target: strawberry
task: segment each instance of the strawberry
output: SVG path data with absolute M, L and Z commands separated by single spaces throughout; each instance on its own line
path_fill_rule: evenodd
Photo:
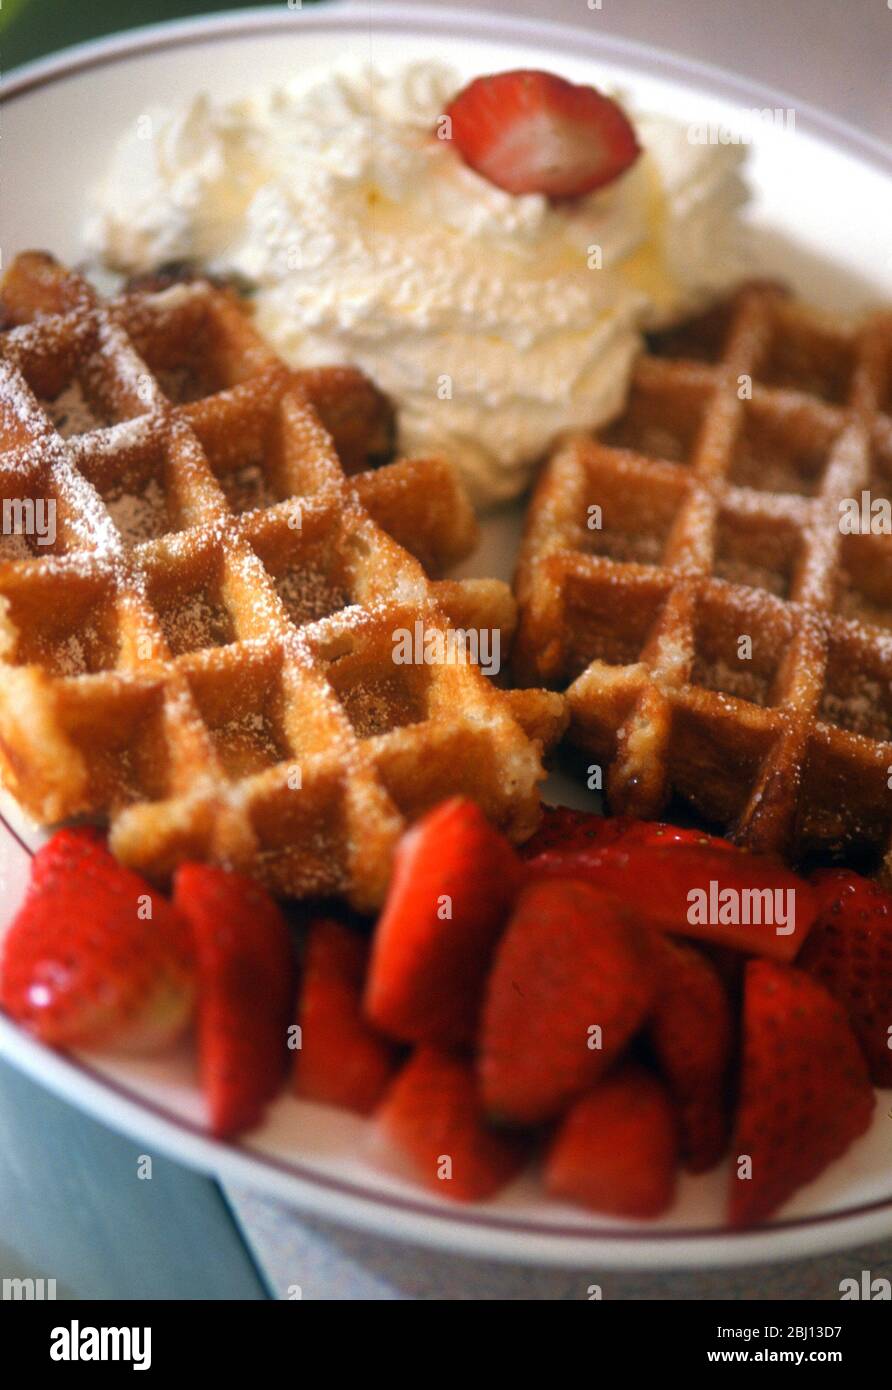
M 33 857 L 31 867 L 30 886 L 34 887 L 70 875 L 74 875 L 85 861 L 96 863 L 104 857 L 103 851 L 109 856 L 105 834 L 97 827 L 88 825 L 63 827 L 55 832 Z
M 522 866 L 510 845 L 486 820 L 479 808 L 469 800 L 455 797 L 439 805 L 405 834 L 398 848 L 388 897 L 375 932 L 365 1004 L 369 1020 L 384 1032 L 402 1041 L 461 1045 L 474 1038 L 481 998 L 495 943 L 523 874 Z
M 631 827 L 643 823 L 624 817 L 606 817 L 596 813 L 580 811 L 564 806 L 543 805 L 542 821 L 537 831 L 519 850 L 524 860 L 533 860 L 546 853 L 569 854 L 603 847 L 625 837 Z
M 859 875 L 842 870 L 824 870 L 811 879 L 819 898 L 819 914 L 796 964 L 822 982 L 845 1009 L 866 1057 L 874 1085 L 892 1087 L 892 906 L 892 894 Z
M 740 1092 L 732 1153 L 733 1164 L 729 1208 L 730 1223 L 738 1228 L 765 1220 L 803 1185 L 813 1180 L 869 1127 L 875 1098 L 861 1052 L 841 1007 L 821 984 L 799 969 L 757 959 L 748 964 L 745 984 Z M 750 1176 L 740 1175 L 744 1158 L 749 1158 Z
M 621 840 L 624 845 L 650 845 L 658 847 L 697 845 L 733 851 L 737 848 L 729 841 L 695 829 L 621 816 L 609 817 L 597 813 L 580 811 L 568 807 L 543 805 L 543 816 L 539 829 L 521 848 L 520 853 L 525 860 L 537 859 L 539 855 L 553 853 L 566 855 L 601 849 Z
M 114 859 L 100 834 L 91 828 L 58 831 L 35 855 L 28 892 L 4 939 L 0 961 L 0 1007 L 45 1043 L 55 1046 L 111 1046 L 130 1049 L 154 1049 L 165 1045 L 184 1028 L 194 1005 L 194 960 L 187 925 L 159 892 Z
M 545 71 L 513 70 L 475 79 L 455 97 L 445 113 L 451 120 L 452 139 L 465 162 L 490 182 L 512 194 L 540 193 L 553 198 L 572 197 L 591 192 L 615 180 L 634 163 L 640 153 L 635 131 L 620 105 L 591 86 L 576 85 Z
M 545 1159 L 544 1180 L 547 1191 L 557 1197 L 577 1202 L 595 1211 L 621 1217 L 643 1219 L 660 1216 L 673 1200 L 678 1159 L 678 1138 L 676 1117 L 669 1095 L 659 1080 L 637 1064 L 630 1063 L 618 1069 L 575 1103 L 562 1120 Z
M 727 839 L 712 835 L 697 828 L 676 826 L 668 823 L 638 820 L 629 820 L 627 831 L 623 837 L 624 843 L 661 848 L 695 847 L 735 853 L 741 853 L 740 849 Z
M 635 843 L 633 838 L 623 838 L 606 846 L 566 853 L 550 851 L 528 861 L 528 873 L 534 878 L 577 877 L 621 898 L 632 915 L 643 925 L 789 961 L 799 950 L 815 917 L 816 901 L 812 888 L 774 857 L 698 844 L 651 845 Z M 744 917 L 768 916 L 768 908 L 785 916 L 792 905 L 795 920 L 781 922 L 779 916 L 769 920 L 745 922 Z
M 729 1115 L 725 1097 L 728 1070 L 731 1056 L 733 1025 L 727 994 L 717 971 L 697 949 L 663 937 L 659 949 L 659 988 L 649 1024 L 650 1038 L 659 1066 L 678 1107 L 683 1157 L 687 1168 L 693 1173 L 706 1172 L 720 1160 L 727 1141 Z
M 420 1181 L 439 1194 L 461 1201 L 481 1200 L 493 1195 L 516 1175 L 524 1165 L 529 1148 L 524 1137 L 499 1133 L 487 1124 L 480 1102 L 477 1080 L 471 1063 L 453 1052 L 433 1046 L 420 1046 L 395 1080 L 376 1114 L 378 1137 L 408 1160 Z
M 367 941 L 334 919 L 320 919 L 310 925 L 304 958 L 297 1018 L 301 1029 L 301 1046 L 296 1055 L 293 1082 L 295 1093 L 305 1098 L 367 1114 L 376 1107 L 396 1067 L 396 1052 L 393 1045 L 373 1032 L 360 1013 L 369 952 Z
M 198 1036 L 201 1079 L 213 1134 L 228 1138 L 259 1123 L 265 1105 L 279 1089 L 287 1061 L 287 1032 L 293 1004 L 293 959 L 288 929 L 280 910 L 264 890 L 238 873 L 192 862 L 177 869 L 174 901 L 192 928 L 198 967 Z
M 651 934 L 623 920 L 614 901 L 588 884 L 569 880 L 536 883 L 523 890 L 496 955 L 483 1013 L 479 1060 L 483 1098 L 488 1112 L 500 1120 L 532 1125 L 556 1117 L 571 1100 L 598 1080 L 644 1020 L 655 993 L 655 954 Z

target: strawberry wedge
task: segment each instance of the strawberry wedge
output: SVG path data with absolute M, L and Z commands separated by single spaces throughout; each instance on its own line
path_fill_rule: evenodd
M 487 822 L 481 810 L 471 800 L 456 797 L 442 803 L 411 828 L 399 845 L 387 901 L 376 928 L 365 998 L 366 1013 L 372 1024 L 384 1034 L 403 1042 L 462 1046 L 473 1040 L 485 984 L 495 946 L 523 876 L 522 866 L 507 840 Z
M 878 883 L 846 870 L 830 869 L 817 873 L 812 881 L 820 904 L 818 918 L 797 966 L 821 981 L 833 997 L 842 1004 L 867 1059 L 873 1083 L 880 1087 L 892 1087 L 892 939 L 892 894 Z
M 533 1126 L 556 1119 L 577 1096 L 598 1082 L 627 1046 L 645 1020 L 653 1004 L 657 987 L 655 935 L 623 917 L 614 896 L 601 894 L 584 881 L 534 882 L 522 892 L 498 948 L 488 983 L 479 1044 L 478 1060 L 483 1104 L 488 1114 L 501 1123 Z
M 527 861 L 547 852 L 573 853 L 601 849 L 620 841 L 627 847 L 633 845 L 659 848 L 694 845 L 739 853 L 739 848 L 726 839 L 692 828 L 622 816 L 607 816 L 563 806 L 543 805 L 542 821 L 537 831 L 519 850 L 521 857 Z
M 561 1121 L 545 1160 L 544 1179 L 546 1190 L 554 1196 L 577 1203 L 596 1212 L 632 1219 L 652 1219 L 665 1212 L 673 1200 L 678 1162 L 678 1122 L 668 1093 L 658 1079 L 634 1063 L 626 1063 L 569 1108 Z
M 396 1069 L 397 1049 L 387 1040 L 375 1033 L 362 1015 L 362 993 L 367 969 L 369 950 L 367 941 L 337 920 L 322 917 L 311 924 L 304 954 L 297 1020 L 301 1030 L 301 1046 L 296 1052 L 293 1079 L 293 1091 L 303 1098 L 365 1114 L 371 1113 L 381 1098 Z
M 412 1170 L 417 1180 L 439 1195 L 458 1201 L 480 1201 L 493 1196 L 519 1173 L 528 1159 L 529 1143 L 526 1136 L 504 1132 L 489 1124 L 482 1106 L 473 1065 L 465 1057 L 440 1047 L 424 1046 L 417 1049 L 386 1094 L 375 1116 L 373 1145 L 382 1157 L 390 1150 Z
M 707 845 L 680 843 L 663 846 L 620 839 L 604 846 L 567 853 L 557 850 L 547 851 L 528 861 L 528 871 L 533 878 L 570 878 L 584 880 L 619 898 L 631 916 L 643 925 L 786 962 L 793 960 L 804 942 L 818 909 L 813 888 L 774 858 Z
M 193 1011 L 195 999 L 195 962 L 188 925 L 160 892 L 114 859 L 99 832 L 85 827 L 60 830 L 35 854 L 28 893 L 0 946 L 0 1007 L 44 1043 L 56 1047 L 111 1047 L 117 1050 L 150 1051 L 161 1049 L 181 1034 Z
M 767 1219 L 802 1186 L 812 1181 L 869 1128 L 875 1102 L 864 1059 L 842 1008 L 823 986 L 800 969 L 757 960 L 748 962 L 743 1006 L 741 1076 L 729 1187 L 729 1221 L 733 1227 L 750 1226 Z
M 294 975 L 290 939 L 285 919 L 274 901 L 257 884 L 239 874 L 204 864 L 191 863 L 180 866 L 175 877 L 175 904 L 192 929 L 198 966 L 198 1033 L 202 1087 L 206 1097 L 211 1130 L 218 1137 L 232 1137 L 259 1124 L 266 1105 L 281 1087 L 288 1059 L 287 1040 L 293 1002 Z

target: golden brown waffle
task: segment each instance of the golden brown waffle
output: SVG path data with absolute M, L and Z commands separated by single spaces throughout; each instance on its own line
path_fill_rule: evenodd
M 447 794 L 468 793 L 516 840 L 537 824 L 542 741 L 557 736 L 563 702 L 543 692 L 501 693 L 471 663 L 398 665 L 392 660 L 395 629 L 449 630 L 448 614 L 513 625 L 513 599 L 494 581 L 432 583 L 414 558 L 372 520 L 374 512 L 436 564 L 464 554 L 475 530 L 467 502 L 444 465 L 404 462 L 349 482 L 309 397 L 316 395 L 357 458 L 371 447 L 380 420 L 369 385 L 355 373 L 292 374 L 268 351 L 231 295 L 202 282 L 102 302 L 83 280 L 34 252 L 14 262 L 0 294 L 6 329 L 0 336 L 0 490 L 4 499 L 56 503 L 56 540 L 42 549 L 34 535 L 6 537 L 14 552 L 0 566 L 0 753 L 5 781 L 22 805 L 44 823 L 84 812 L 109 818 L 112 846 L 122 860 L 162 880 L 185 858 L 240 867 L 283 894 L 343 893 L 362 909 L 381 901 L 395 842 L 407 822 Z M 368 409 L 363 430 L 348 418 L 350 395 Z
M 892 497 L 892 315 L 878 315 L 851 329 L 823 319 L 769 285 L 748 285 L 717 311 L 661 338 L 638 362 L 625 415 L 595 438 L 567 438 L 546 464 L 531 502 L 516 580 L 521 617 L 513 664 L 519 677 L 568 688 L 572 738 L 604 768 L 611 810 L 655 817 L 675 793 L 750 846 L 791 855 L 888 848 L 892 824 L 892 537 L 841 533 L 840 501 Z

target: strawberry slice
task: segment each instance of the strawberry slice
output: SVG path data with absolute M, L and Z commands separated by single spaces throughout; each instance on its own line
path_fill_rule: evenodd
M 194 960 L 188 926 L 162 895 L 138 875 L 120 865 L 109 852 L 101 835 L 93 829 L 71 829 L 58 832 L 34 857 L 31 880 L 25 900 L 3 940 L 0 961 L 0 1007 L 45 1043 L 58 1047 L 90 1045 L 141 1050 L 161 1048 L 182 1031 L 194 1008 Z
M 801 970 L 761 959 L 748 963 L 743 1012 L 743 1046 L 739 1104 L 733 1141 L 729 1219 L 736 1228 L 764 1221 L 805 1184 L 813 1180 L 869 1127 L 875 1099 L 863 1057 L 842 1008 L 823 986 Z M 749 1160 L 750 1176 L 745 1176 L 744 1158 Z
M 496 954 L 483 1013 L 479 1063 L 483 1098 L 488 1113 L 499 1120 L 533 1125 L 556 1117 L 566 1105 L 600 1078 L 644 1020 L 655 994 L 655 951 L 651 934 L 623 920 L 614 900 L 585 883 L 570 880 L 536 883 L 523 890 Z
M 818 895 L 819 913 L 797 964 L 822 982 L 842 1005 L 865 1054 L 874 1085 L 892 1088 L 892 895 L 876 883 L 844 870 L 827 870 L 814 875 L 812 882 Z
M 667 1210 L 673 1200 L 678 1160 L 678 1129 L 674 1108 L 667 1092 L 659 1080 L 637 1064 L 629 1063 L 615 1071 L 590 1093 L 577 1100 L 561 1122 L 546 1158 L 544 1174 L 545 1189 L 554 1196 L 576 1202 L 597 1212 L 632 1219 L 655 1218 Z
M 59 881 L 66 877 L 74 876 L 87 860 L 95 865 L 108 860 L 111 856 L 104 833 L 94 825 L 61 828 L 42 846 L 32 859 L 29 887 L 41 886 L 50 881 Z
M 637 820 L 631 820 L 623 839 L 626 845 L 650 846 L 659 848 L 696 847 L 741 854 L 741 849 L 728 840 L 692 827 L 683 827 L 661 822 Z
M 375 933 L 366 998 L 366 1013 L 374 1025 L 398 1040 L 458 1045 L 470 1042 L 475 1034 L 480 1003 L 495 943 L 524 871 L 510 844 L 490 825 L 474 802 L 454 797 L 438 806 L 406 833 L 398 847 L 389 894 Z
M 421 1183 L 440 1194 L 459 1201 L 483 1200 L 495 1194 L 523 1168 L 528 1155 L 528 1143 L 521 1135 L 500 1133 L 487 1124 L 480 1102 L 477 1080 L 471 1063 L 454 1053 L 432 1046 L 419 1047 L 397 1078 L 377 1112 L 378 1138 L 396 1149 L 410 1164 Z
M 528 861 L 546 853 L 571 854 L 604 848 L 620 840 L 625 845 L 648 845 L 658 847 L 692 845 L 734 851 L 738 849 L 730 841 L 695 829 L 622 816 L 608 817 L 595 813 L 576 810 L 568 807 L 543 805 L 542 821 L 538 830 L 520 849 L 521 856 Z
M 475 79 L 456 96 L 445 112 L 451 120 L 452 139 L 466 164 L 499 188 L 513 194 L 539 193 L 554 198 L 572 197 L 591 192 L 615 180 L 634 163 L 640 153 L 635 131 L 620 105 L 591 86 L 576 85 L 545 71 L 513 70 Z
M 733 1023 L 727 993 L 717 971 L 698 949 L 662 937 L 659 952 L 660 983 L 648 1030 L 658 1064 L 678 1107 L 683 1160 L 692 1173 L 706 1172 L 718 1162 L 726 1147 L 730 1117 L 725 1095 L 732 1049 Z
M 641 845 L 625 837 L 603 847 L 567 853 L 548 851 L 527 862 L 528 872 L 534 879 L 577 877 L 618 896 L 635 919 L 647 926 L 786 961 L 792 960 L 804 942 L 817 910 L 814 890 L 774 857 L 700 844 Z
M 279 1089 L 287 1064 L 287 1032 L 293 1005 L 293 955 L 285 918 L 269 895 L 247 877 L 215 867 L 193 863 L 180 866 L 175 877 L 175 903 L 192 928 L 198 965 L 198 1036 L 201 1080 L 209 1112 L 211 1130 L 217 1137 L 231 1137 L 252 1127 L 260 1121 L 265 1105 Z
M 368 943 L 355 932 L 334 919 L 318 919 L 310 925 L 304 957 L 297 1020 L 301 1029 L 301 1047 L 296 1053 L 293 1081 L 294 1091 L 304 1098 L 366 1114 L 374 1110 L 396 1068 L 396 1048 L 371 1029 L 360 1012 L 369 954 Z
M 540 826 L 530 839 L 520 848 L 521 857 L 526 860 L 535 859 L 540 855 L 548 853 L 570 854 L 602 848 L 624 838 L 633 827 L 644 823 L 625 817 L 606 817 L 596 813 L 580 811 L 564 806 L 543 805 Z

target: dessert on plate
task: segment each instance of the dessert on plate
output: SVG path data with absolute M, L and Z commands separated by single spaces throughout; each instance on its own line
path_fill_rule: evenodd
M 849 868 L 794 870 L 788 860 L 888 847 L 892 570 L 888 536 L 840 527 L 841 497 L 887 496 L 892 457 L 892 326 L 885 315 L 850 330 L 824 321 L 770 284 L 737 284 L 738 149 L 690 144 L 682 126 L 629 114 L 598 90 L 530 69 L 459 82 L 427 63 L 394 74 L 338 74 L 239 102 L 198 101 L 123 142 L 101 191 L 90 234 L 106 263 L 137 277 L 109 300 L 44 254 L 19 257 L 0 290 L 0 419 L 3 493 L 53 501 L 59 524 L 49 546 L 17 534 L 0 564 L 0 767 L 15 796 L 43 822 L 89 812 L 111 828 L 62 827 L 35 855 L 28 892 L 0 952 L 0 1006 L 52 1047 L 164 1047 L 194 1021 L 209 1130 L 229 1140 L 255 1128 L 280 1091 L 368 1116 L 378 1161 L 457 1201 L 496 1198 L 532 1162 L 549 1196 L 624 1221 L 669 1213 L 680 1176 L 727 1166 L 725 1218 L 735 1228 L 767 1221 L 865 1134 L 892 1071 L 892 894 Z M 561 689 L 514 689 L 485 679 L 482 662 L 421 655 L 397 662 L 397 634 L 513 633 L 517 608 L 505 584 L 437 578 L 474 545 L 475 517 L 449 463 L 433 457 L 388 462 L 394 425 L 387 400 L 354 362 L 393 397 L 401 446 L 445 449 L 484 502 L 516 495 L 556 434 L 533 495 L 516 577 L 520 624 L 512 674 Z M 574 740 L 603 766 L 613 817 L 538 805 L 543 755 L 570 721 Z M 655 821 L 676 793 L 743 842 Z M 240 302 L 196 267 L 253 286 L 254 322 Z M 159 268 L 174 259 L 194 268 L 183 280 Z

